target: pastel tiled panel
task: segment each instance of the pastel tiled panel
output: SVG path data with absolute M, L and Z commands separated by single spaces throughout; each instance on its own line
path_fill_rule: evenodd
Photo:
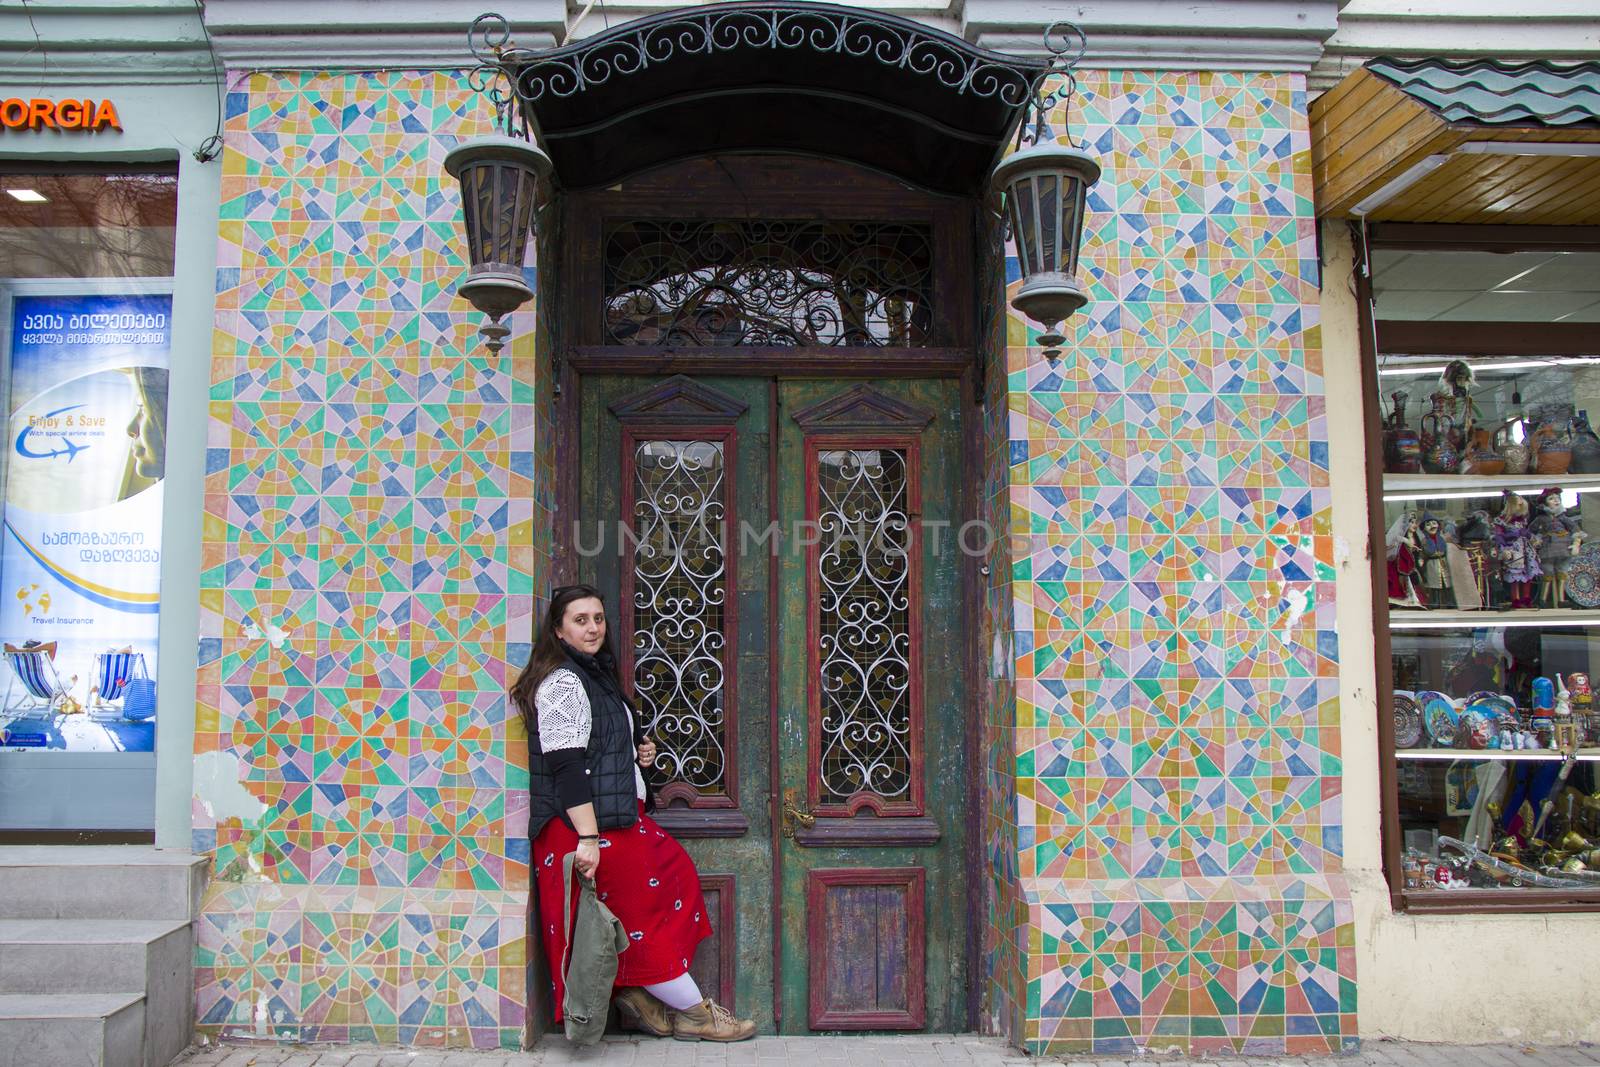
M 536 592 L 547 584 L 549 516 L 548 456 L 537 453 L 532 307 L 515 315 L 516 340 L 496 358 L 475 337 L 483 318 L 452 293 L 464 266 L 457 194 L 441 163 L 456 139 L 489 131 L 487 110 L 457 73 L 249 74 L 228 93 L 206 483 L 194 822 L 195 847 L 215 855 L 198 931 L 197 1015 L 202 1034 L 229 1039 L 519 1047 L 526 1017 L 526 741 L 504 695 L 509 675 L 526 659 Z
M 1025 1043 L 1033 1052 L 1125 1054 L 1141 1048 L 1286 1053 L 1348 1049 L 1356 1040 L 1353 912 L 1341 871 L 1341 786 L 1326 417 L 1317 316 L 1317 267 L 1304 81 L 1298 76 L 1240 73 L 1083 72 L 1070 107 L 1056 110 L 1105 166 L 1085 226 L 1082 279 L 1093 303 L 1069 324 L 1067 351 L 1053 368 L 1031 344 L 1035 328 L 1013 312 L 1008 323 L 1008 430 L 1014 726 L 1011 738 L 989 736 L 991 791 L 1010 792 L 995 764 L 1014 756 L 1015 824 L 991 812 L 988 843 L 998 869 L 1014 836 L 1025 929 Z M 990 931 L 991 996 L 1003 1017 L 1011 964 L 1000 931 Z M 998 913 L 1008 912 L 1009 875 L 993 873 Z

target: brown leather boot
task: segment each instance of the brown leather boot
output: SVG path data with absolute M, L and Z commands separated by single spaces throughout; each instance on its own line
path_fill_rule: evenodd
M 626 987 L 618 991 L 613 1000 L 621 1012 L 630 1018 L 642 1030 L 656 1037 L 674 1036 L 673 1010 L 642 987 Z
M 706 998 L 696 1007 L 676 1011 L 673 1020 L 673 1037 L 680 1040 L 705 1040 L 727 1042 L 740 1041 L 753 1037 L 756 1029 L 753 1021 L 738 1019 L 727 1009 Z

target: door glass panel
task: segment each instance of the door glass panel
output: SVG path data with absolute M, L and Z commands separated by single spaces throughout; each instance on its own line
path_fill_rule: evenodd
M 640 713 L 659 748 L 656 764 L 661 780 L 688 785 L 697 795 L 720 794 L 726 789 L 726 747 L 724 703 L 724 615 L 727 599 L 724 449 L 721 441 L 656 439 L 636 441 L 632 457 L 634 497 L 631 519 L 636 541 L 632 550 L 633 678 Z
M 933 316 L 933 229 L 928 225 L 863 221 L 700 219 L 635 219 L 612 224 L 605 232 L 605 343 L 618 345 L 683 346 L 795 346 L 916 347 L 929 345 Z
M 820 732 L 819 800 L 823 805 L 845 804 L 864 794 L 892 801 L 908 799 L 911 791 L 912 637 L 910 629 L 911 529 L 909 521 L 906 451 L 887 449 L 830 449 L 817 452 L 816 520 L 820 537 L 816 568 L 818 628 L 817 673 L 821 703 L 817 728 Z

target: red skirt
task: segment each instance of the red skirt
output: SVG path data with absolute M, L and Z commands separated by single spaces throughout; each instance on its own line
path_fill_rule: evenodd
M 602 832 L 596 886 L 600 900 L 615 914 L 629 934 L 631 945 L 620 954 L 615 988 L 669 981 L 687 972 L 699 942 L 712 933 L 695 866 L 683 847 L 645 814 L 640 801 L 638 822 L 625 828 Z M 560 817 L 551 819 L 534 839 L 532 854 L 537 887 L 542 938 L 552 977 L 555 1022 L 561 1022 L 564 985 L 560 969 L 575 909 L 564 924 L 556 919 L 563 911 L 563 858 L 577 847 L 577 835 Z

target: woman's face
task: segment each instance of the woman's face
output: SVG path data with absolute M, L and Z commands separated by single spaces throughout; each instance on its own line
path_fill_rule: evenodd
M 145 478 L 160 478 L 164 476 L 165 448 L 163 429 L 150 418 L 145 406 L 142 402 L 125 430 L 133 442 L 132 449 L 137 474 Z
M 597 598 L 589 597 L 575 600 L 567 605 L 563 619 L 556 632 L 558 637 L 574 648 L 593 656 L 601 647 L 606 634 L 606 624 L 602 602 Z

